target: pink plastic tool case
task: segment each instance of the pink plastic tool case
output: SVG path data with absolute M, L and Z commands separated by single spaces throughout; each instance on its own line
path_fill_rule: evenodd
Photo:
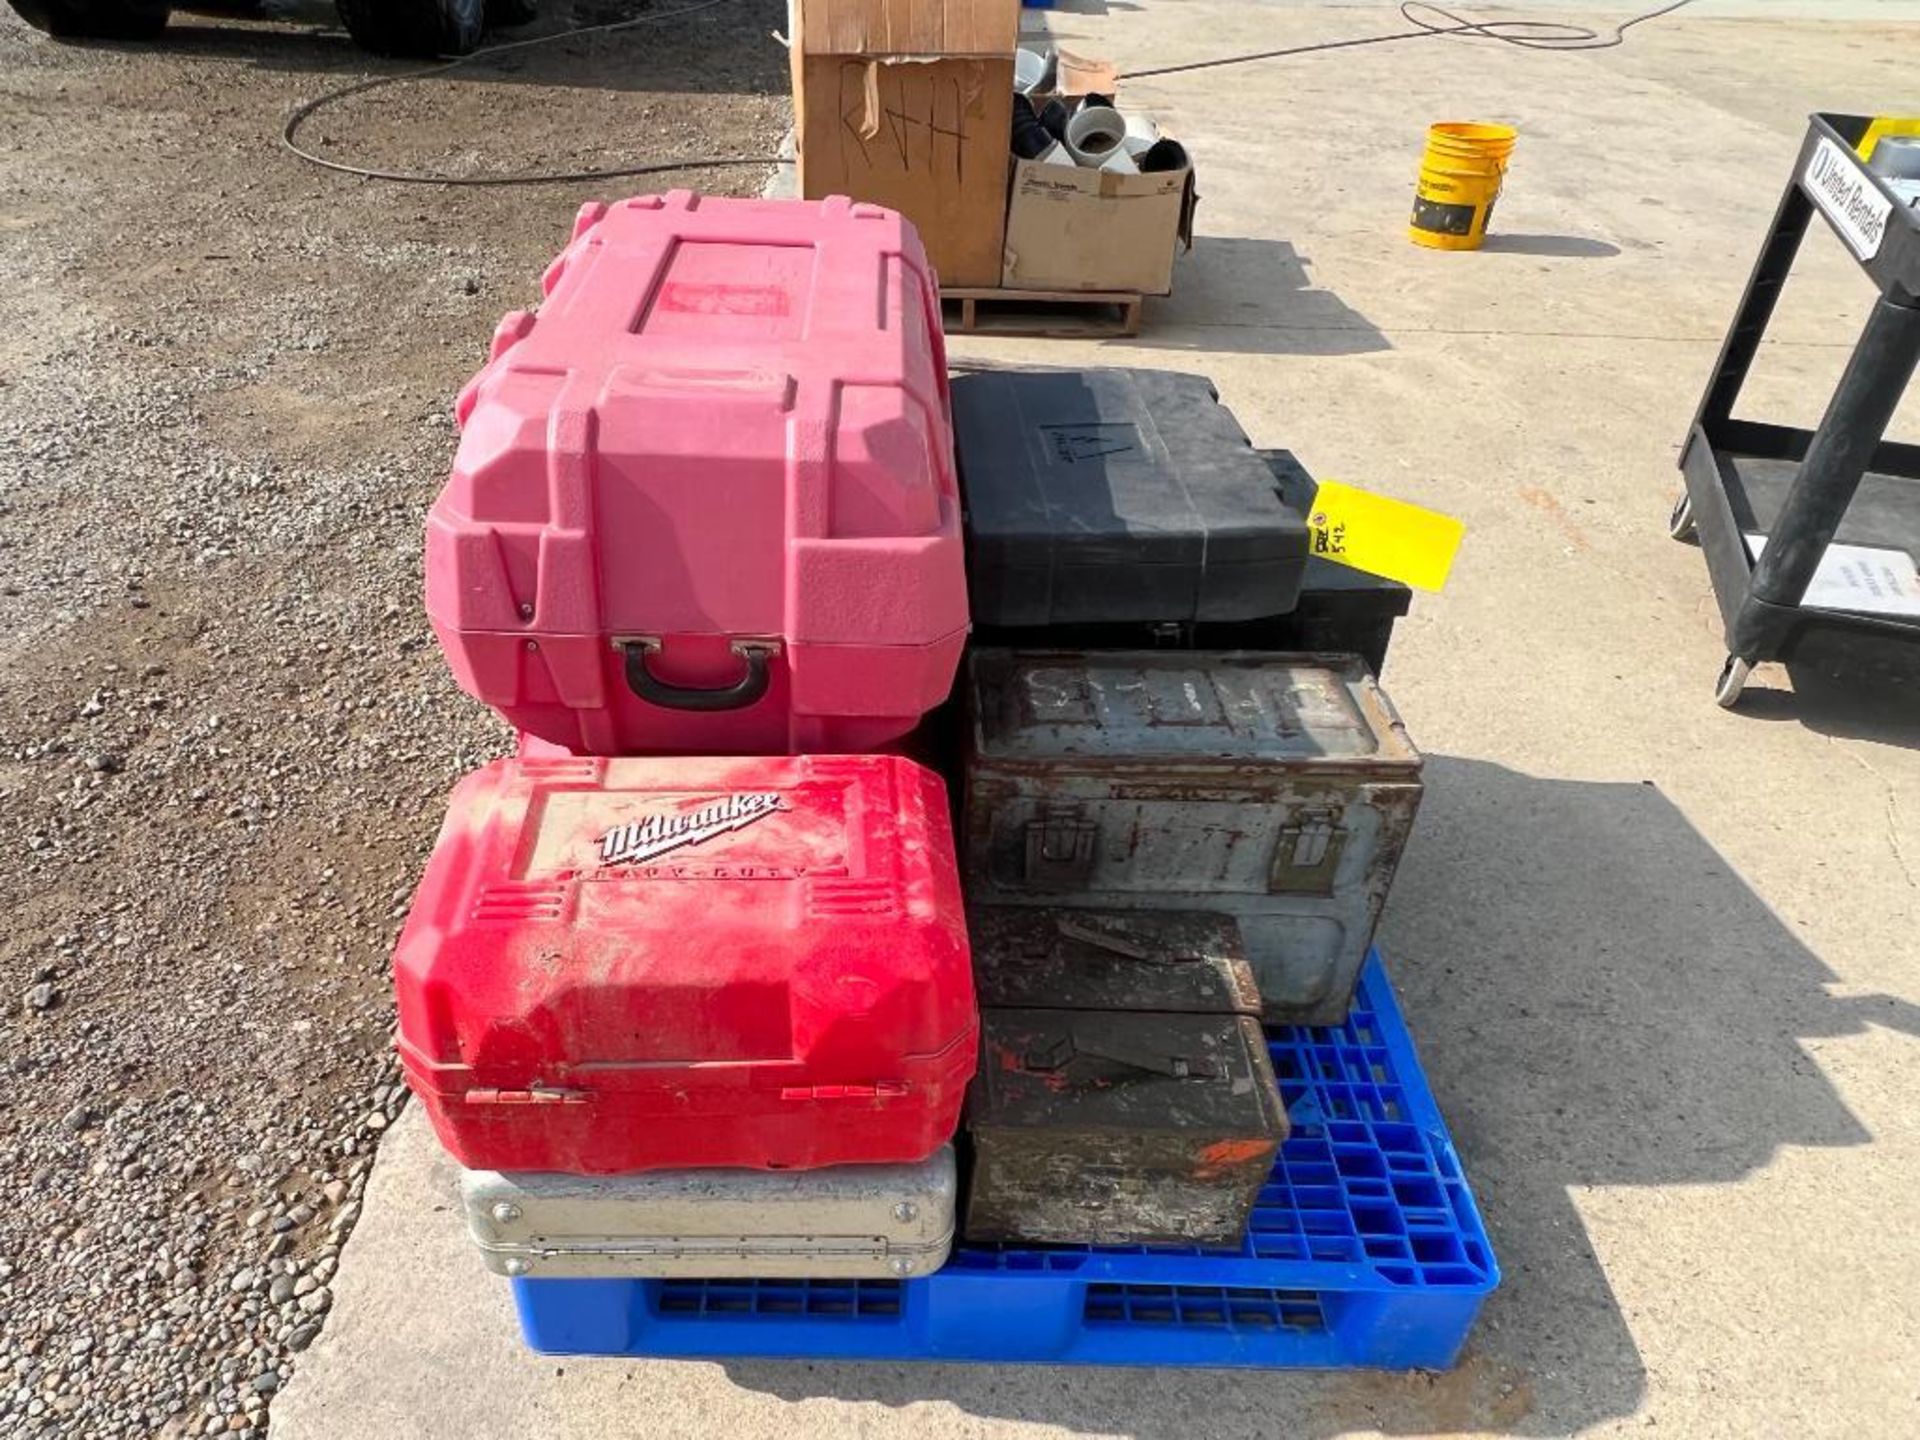
M 451 476 L 429 515 L 426 552 L 427 611 L 460 685 L 522 730 L 584 754 L 849 752 L 881 748 L 905 735 L 949 693 L 968 623 L 946 372 L 935 281 L 915 230 L 895 212 L 837 197 L 817 202 L 712 199 L 679 192 L 583 207 L 570 244 L 544 275 L 541 313 L 511 312 L 495 332 L 490 360 L 457 402 L 462 435 Z

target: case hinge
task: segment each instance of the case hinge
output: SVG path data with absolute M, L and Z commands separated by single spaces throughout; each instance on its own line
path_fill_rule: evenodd
M 780 1097 L 783 1101 L 876 1100 L 896 1099 L 907 1095 L 909 1086 L 901 1081 L 879 1081 L 869 1084 L 827 1084 L 807 1086 L 789 1086 L 781 1088 Z
M 1341 812 L 1332 808 L 1312 808 L 1299 811 L 1293 821 L 1281 829 L 1269 886 L 1273 893 L 1331 895 L 1348 832 L 1339 822 Z
M 466 1091 L 465 1103 L 484 1105 L 544 1105 L 589 1103 L 590 1093 L 584 1090 L 553 1087 L 540 1087 L 524 1089 L 479 1088 Z
M 1025 826 L 1025 880 L 1031 884 L 1047 886 L 1070 886 L 1084 882 L 1092 873 L 1098 836 L 1098 825 L 1085 817 L 1081 807 L 1074 805 L 1053 805 L 1043 807 L 1039 815 Z

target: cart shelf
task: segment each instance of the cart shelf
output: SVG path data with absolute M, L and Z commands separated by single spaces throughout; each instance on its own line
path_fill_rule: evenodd
M 1808 606 L 1804 597 L 1830 542 L 1920 554 L 1920 447 L 1882 439 L 1920 358 L 1920 208 L 1861 161 L 1860 147 L 1879 130 L 1869 117 L 1815 114 L 1680 459 L 1686 486 L 1669 525 L 1676 538 L 1701 542 L 1725 624 L 1728 653 L 1715 697 L 1725 706 L 1737 705 L 1753 666 L 1765 660 L 1806 661 L 1831 669 L 1868 670 L 1910 681 L 1920 675 L 1920 618 Z M 1819 213 L 1881 292 L 1817 431 L 1735 419 L 1733 411 L 1809 223 Z M 1745 539 L 1751 533 L 1768 537 L 1764 555 L 1756 562 Z

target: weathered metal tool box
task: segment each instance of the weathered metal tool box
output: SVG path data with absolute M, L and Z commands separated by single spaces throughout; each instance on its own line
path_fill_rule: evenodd
M 1269 1023 L 1327 1024 L 1342 1021 L 1419 804 L 1421 760 L 1386 697 L 1358 657 L 1200 652 L 1048 652 L 974 650 L 968 673 L 971 728 L 964 808 L 964 856 L 974 899 L 1037 904 L 1080 903 L 1099 907 L 1208 909 L 1232 914 L 1240 924 Z
M 954 1237 L 957 1183 L 954 1149 L 946 1145 L 924 1162 L 907 1165 L 854 1165 L 781 1172 L 705 1169 L 591 1177 L 535 1172 L 463 1171 L 461 1187 L 469 1232 L 490 1271 L 507 1276 L 598 1278 L 898 1278 L 927 1275 L 944 1263 Z
M 1309 554 L 1304 517 L 1283 500 L 1264 461 L 1205 377 L 1164 371 L 1096 368 L 978 371 L 952 381 L 956 441 L 965 501 L 970 608 L 976 623 L 993 626 L 1229 622 L 1283 614 L 1293 608 Z
M 1259 1019 L 1260 1001 L 1234 921 L 1218 914 L 989 906 L 971 915 L 978 990 L 982 1001 L 982 1063 L 969 1093 L 967 1124 L 975 1148 L 964 1227 L 972 1240 L 1097 1244 L 1237 1244 L 1288 1129 Z

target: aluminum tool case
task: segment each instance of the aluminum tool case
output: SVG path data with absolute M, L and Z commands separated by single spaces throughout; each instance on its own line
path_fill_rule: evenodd
M 1234 921 L 1218 914 L 994 906 L 972 912 L 971 921 L 982 1016 L 982 1063 L 969 1093 L 967 1121 L 974 1156 L 964 1228 L 971 1240 L 1099 1244 L 1237 1244 L 1288 1128 L 1259 1019 L 1260 1003 Z
M 944 1263 L 954 1237 L 957 1184 L 954 1150 L 947 1145 L 919 1165 L 858 1165 L 775 1172 L 705 1169 L 591 1177 L 535 1172 L 463 1171 L 461 1189 L 468 1230 L 489 1270 L 507 1276 L 598 1278 L 896 1278 L 926 1275 Z
M 964 808 L 963 858 L 975 901 L 1219 910 L 1239 920 L 1269 1023 L 1337 1024 L 1344 1016 L 1422 795 L 1421 760 L 1386 697 L 1357 657 L 1199 652 L 1035 652 L 975 650 L 968 669 L 971 728 Z

